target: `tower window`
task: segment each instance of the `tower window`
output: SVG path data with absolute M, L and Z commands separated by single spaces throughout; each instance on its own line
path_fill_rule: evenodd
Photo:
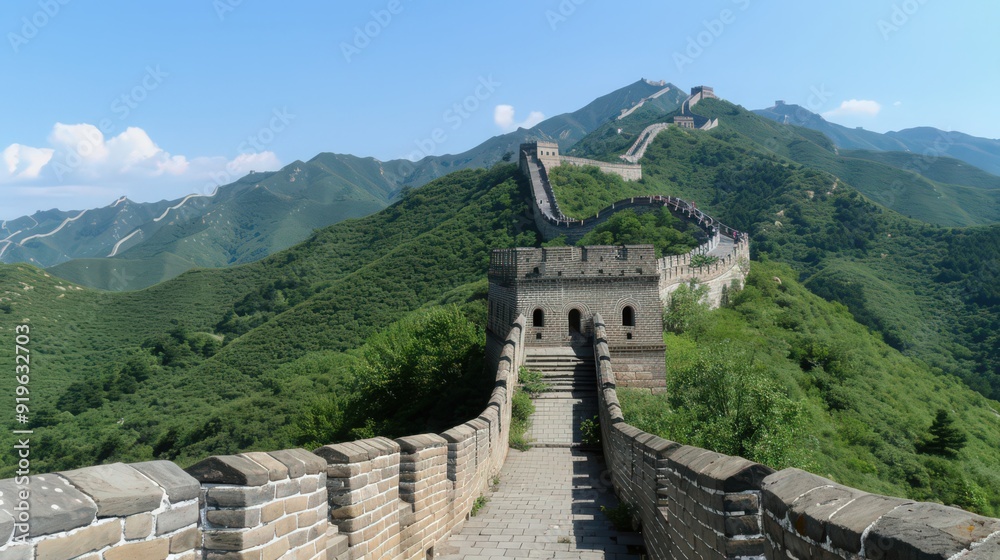
M 534 327 L 544 327 L 544 311 L 540 308 L 534 310 L 532 316 L 532 323 Z
M 635 314 L 634 309 L 630 306 L 625 306 L 622 311 L 622 325 L 624 326 L 635 327 Z

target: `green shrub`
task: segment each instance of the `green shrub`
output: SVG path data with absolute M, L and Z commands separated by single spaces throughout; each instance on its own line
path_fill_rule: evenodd
M 512 399 L 512 413 L 509 437 L 509 445 L 512 447 L 521 451 L 527 451 L 531 446 L 527 438 L 526 433 L 530 426 L 530 417 L 535 411 L 535 407 L 528 394 L 520 389 L 516 389 Z
M 519 367 L 519 381 L 522 389 L 532 396 L 536 396 L 548 389 L 549 384 L 543 381 L 544 377 L 541 371 L 531 370 L 523 366 Z
M 590 446 L 601 446 L 602 442 L 602 436 L 599 415 L 595 415 L 592 419 L 584 419 L 580 425 L 582 440 L 582 444 Z

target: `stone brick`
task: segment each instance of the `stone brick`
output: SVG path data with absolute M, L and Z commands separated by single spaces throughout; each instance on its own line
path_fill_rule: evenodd
M 163 490 L 130 466 L 120 463 L 102 465 L 58 473 L 69 481 L 75 487 L 89 496 L 98 505 L 97 517 L 125 516 L 138 513 L 151 511 L 159 507 L 163 494 Z
M 759 511 L 759 498 L 758 494 L 744 493 L 738 494 L 727 494 L 724 499 L 724 511 L 729 512 L 742 512 L 751 513 Z
M 242 456 L 228 455 L 230 456 L 215 456 L 207 458 L 188 468 L 186 472 L 203 483 L 230 484 L 248 486 L 263 486 L 269 481 L 269 471 L 264 467 Z
M 35 556 L 35 553 L 33 545 L 26 543 L 22 544 L 14 544 L 8 545 L 6 549 L 0 554 L 0 559 L 5 560 L 34 560 Z
M 762 534 L 759 519 L 754 515 L 746 515 L 744 516 L 729 516 L 725 517 L 725 534 L 728 537 L 741 536 L 749 536 Z
M 283 537 L 265 546 L 261 552 L 261 560 L 275 560 L 282 557 L 284 554 L 290 550 L 290 546 L 287 537 Z
M 245 530 L 203 530 L 204 547 L 209 550 L 234 551 L 243 551 L 260 546 L 272 540 L 275 536 L 274 528 L 270 526 L 264 526 L 253 529 Z
M 257 463 L 268 470 L 270 482 L 284 479 L 289 477 L 288 467 L 267 453 L 261 452 L 248 452 L 240 455 Z
M 763 480 L 762 488 L 762 496 L 765 508 L 773 513 L 780 519 L 784 519 L 792 503 L 800 496 L 811 490 L 823 486 L 830 486 L 836 484 L 829 480 L 795 468 L 789 468 L 770 475 Z
M 237 509 L 210 509 L 206 511 L 206 520 L 213 525 L 229 528 L 249 528 L 257 526 L 261 523 L 261 516 L 262 508 L 241 508 Z
M 263 506 L 260 510 L 260 522 L 264 523 L 268 523 L 284 515 L 284 501 L 274 501 Z
M 169 510 L 158 514 L 156 520 L 156 532 L 157 536 L 166 534 L 188 526 L 197 524 L 199 517 L 199 506 L 197 502 L 192 502 L 188 504 L 180 506 L 176 506 Z
M 296 517 L 292 515 L 290 516 L 284 517 L 273 523 L 273 529 L 276 536 L 281 537 L 290 533 L 298 528 Z
M 120 519 L 114 519 L 74 531 L 65 535 L 51 537 L 38 542 L 36 552 L 36 560 L 68 560 L 90 552 L 96 551 L 120 541 L 122 537 L 123 525 Z
M 149 513 L 143 513 L 127 517 L 124 521 L 124 535 L 126 539 L 136 539 L 145 538 L 151 535 L 153 527 L 153 515 Z
M 170 537 L 170 553 L 177 554 L 200 547 L 201 531 L 199 527 L 194 527 L 181 531 L 175 534 Z
M 865 549 L 870 555 L 876 551 L 883 552 L 885 560 L 906 559 L 913 558 L 918 560 L 943 558 L 947 559 L 970 547 L 974 543 L 1000 530 L 1000 520 L 987 518 L 958 509 L 930 503 L 917 503 L 900 506 L 882 516 L 872 527 L 865 538 Z
M 97 507 L 92 499 L 72 486 L 66 479 L 54 474 L 30 476 L 27 487 L 30 493 L 30 506 L 31 520 L 29 526 L 29 537 L 34 537 L 67 531 L 88 525 L 96 519 Z M 14 479 L 0 480 L 0 499 L 4 502 L 2 509 L 11 514 L 16 504 L 20 501 L 19 493 L 23 490 L 14 484 Z
M 866 493 L 839 485 L 816 488 L 802 495 L 791 506 L 789 516 L 793 525 L 802 534 L 817 542 L 825 542 L 827 538 L 827 528 L 830 516 Z
M 252 486 L 248 487 L 230 486 L 209 487 L 206 492 L 206 502 L 209 507 L 250 507 L 264 504 L 274 499 L 272 486 Z
M 324 472 L 327 466 L 327 461 L 313 453 L 301 448 L 294 448 L 285 451 L 292 456 L 300 460 L 304 466 L 306 475 L 316 475 Z
M 169 540 L 162 538 L 142 542 L 130 543 L 115 547 L 105 552 L 103 556 L 104 560 L 165 560 L 170 553 Z
M 882 515 L 901 505 L 914 503 L 910 501 L 871 494 L 865 494 L 856 499 L 831 516 L 827 531 L 833 546 L 856 554 L 860 552 L 862 543 L 861 538 L 864 531 Z
M 174 463 L 161 460 L 130 464 L 132 467 L 155 482 L 166 491 L 170 503 L 177 503 L 198 498 L 200 486 L 199 482 Z
M 6 509 L 0 509 L 0 546 L 6 544 L 14 532 L 14 519 L 11 512 L 8 512 L 6 508 L 12 508 L 15 502 L 16 496 L 6 497 L 0 494 L 0 506 Z

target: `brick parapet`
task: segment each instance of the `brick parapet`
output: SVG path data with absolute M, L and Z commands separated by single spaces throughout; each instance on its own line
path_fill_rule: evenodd
M 594 324 L 596 377 L 604 454 L 614 488 L 620 499 L 634 507 L 643 529 L 642 533 L 650 559 L 816 559 L 945 560 L 949 559 L 978 560 L 1000 558 L 1000 521 L 955 508 L 882 496 L 853 489 L 797 469 L 774 470 L 749 460 L 671 442 L 638 429 L 625 422 L 616 392 L 616 376 L 602 318 L 597 314 Z
M 425 434 L 395 439 L 377 438 L 324 446 L 314 452 L 298 449 L 210 457 L 184 470 L 169 461 L 104 465 L 64 472 L 0 481 L 0 560 L 135 560 L 269 560 L 273 559 L 346 560 L 350 558 L 421 559 L 464 523 L 474 503 L 503 465 L 508 450 L 511 392 L 524 359 L 523 316 L 515 320 L 496 353 L 496 383 L 482 415 L 440 434 Z

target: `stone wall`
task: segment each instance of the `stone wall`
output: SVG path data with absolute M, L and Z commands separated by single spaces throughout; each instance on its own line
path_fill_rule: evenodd
M 272 560 L 423 559 L 433 556 L 433 548 L 462 526 L 475 501 L 504 463 L 508 448 L 511 397 L 524 356 L 523 317 L 518 317 L 496 351 L 496 386 L 481 416 L 439 434 L 426 434 L 394 439 L 378 438 L 325 446 L 313 452 L 299 449 L 210 457 L 185 470 L 168 461 L 103 465 L 70 471 L 0 481 L 0 560 Z
M 660 296 L 663 301 L 668 301 L 670 294 L 679 287 L 693 281 L 708 287 L 707 301 L 712 308 L 721 306 L 724 289 L 728 289 L 734 282 L 742 286 L 749 263 L 749 241 L 745 238 L 734 244 L 730 251 L 713 264 L 696 267 L 690 265 L 692 256 L 700 253 L 699 249 L 683 255 L 663 257 L 658 262 L 658 269 L 660 273 Z
M 118 463 L 49 474 L 0 481 L 0 558 L 7 560 L 60 560 L 80 557 L 87 560 L 175 559 L 188 560 L 200 559 L 199 482 L 167 460 L 128 465 Z
M 852 560 L 862 558 L 885 560 L 995 560 L 1000 558 L 1000 520 L 979 516 L 959 509 L 866 493 L 796 469 L 776 471 L 754 462 L 672 442 L 644 432 L 626 423 L 617 397 L 616 382 L 602 318 L 597 316 L 594 324 L 599 410 L 605 459 L 618 497 L 636 508 L 649 558 L 678 560 L 781 559 Z
M 559 156 L 559 163 L 577 166 L 593 166 L 598 167 L 603 173 L 615 174 L 620 176 L 627 181 L 637 181 L 642 179 L 642 166 L 631 163 L 620 164 L 567 156 Z

